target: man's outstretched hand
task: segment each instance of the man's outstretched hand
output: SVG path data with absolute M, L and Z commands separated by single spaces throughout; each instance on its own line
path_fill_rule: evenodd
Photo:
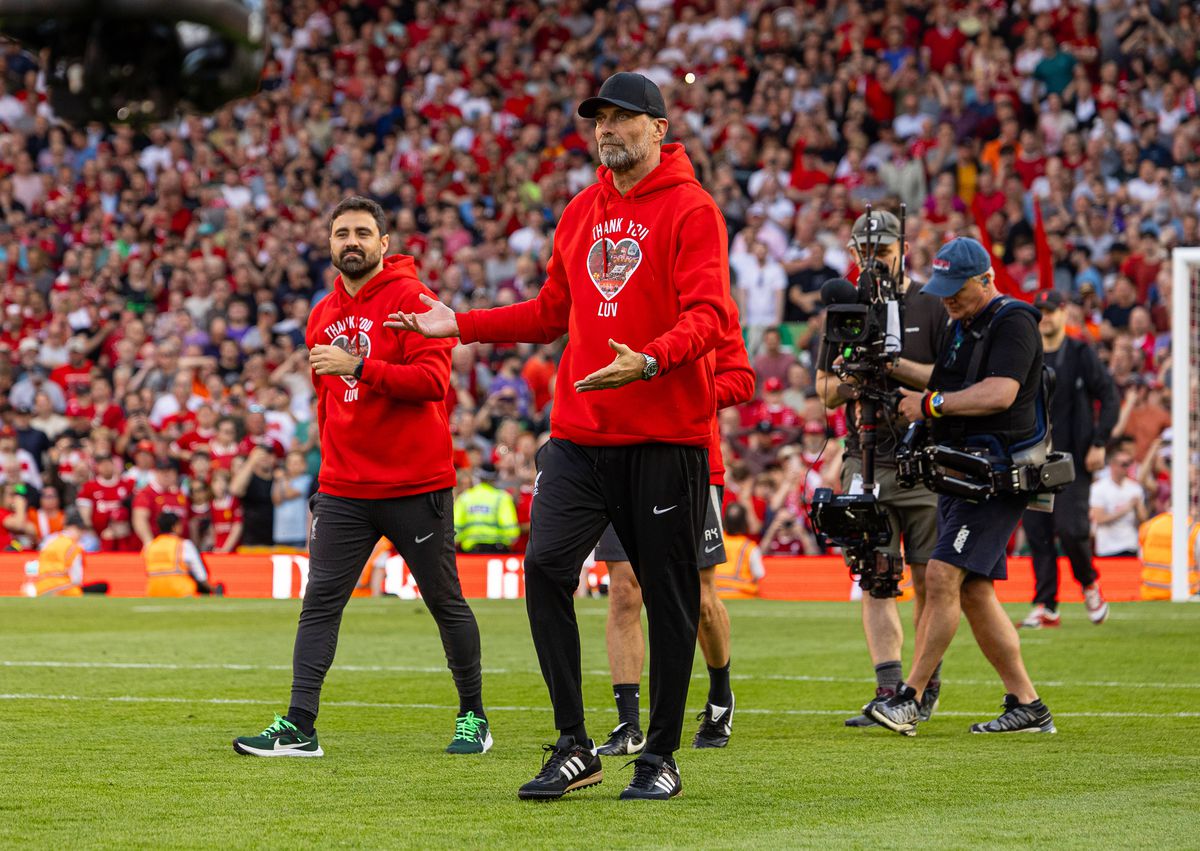
M 646 361 L 642 354 L 634 351 L 628 346 L 609 339 L 608 345 L 616 354 L 614 360 L 607 366 L 574 383 L 575 388 L 579 393 L 596 390 L 617 388 L 642 379 Z
M 383 327 L 416 332 L 428 338 L 446 338 L 459 336 L 459 330 L 454 310 L 443 303 L 422 293 L 419 297 L 424 304 L 430 307 L 429 311 L 422 313 L 390 313 Z

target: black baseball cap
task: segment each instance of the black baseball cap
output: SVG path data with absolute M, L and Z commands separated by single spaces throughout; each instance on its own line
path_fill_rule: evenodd
M 611 105 L 635 112 L 647 114 L 654 118 L 667 119 L 665 101 L 657 85 L 645 76 L 632 72 L 619 72 L 609 77 L 602 85 L 597 95 L 581 102 L 577 110 L 580 117 L 587 119 L 594 118 L 601 107 Z
M 1057 310 L 1065 304 L 1065 299 L 1061 292 L 1055 289 L 1050 289 L 1038 292 L 1034 300 L 1034 305 L 1039 309 L 1045 311 L 1052 311 Z

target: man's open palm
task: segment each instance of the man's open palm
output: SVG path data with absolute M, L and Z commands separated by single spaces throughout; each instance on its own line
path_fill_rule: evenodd
M 430 307 L 429 311 L 422 313 L 405 313 L 397 312 L 389 314 L 383 327 L 416 332 L 428 338 L 438 338 L 457 337 L 459 333 L 455 312 L 445 304 L 422 293 L 419 297 L 424 304 Z

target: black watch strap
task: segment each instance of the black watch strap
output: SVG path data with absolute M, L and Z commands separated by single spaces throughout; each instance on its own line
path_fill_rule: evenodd
M 365 363 L 365 358 L 360 357 L 357 365 L 354 370 L 353 375 L 354 379 L 361 379 L 363 370 Z

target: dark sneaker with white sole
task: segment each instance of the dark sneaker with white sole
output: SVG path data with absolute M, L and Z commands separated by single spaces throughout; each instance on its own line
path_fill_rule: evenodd
M 991 721 L 973 724 L 970 729 L 972 733 L 1057 733 L 1050 711 L 1040 699 L 1027 704 L 1020 703 L 1014 694 L 1006 694 L 1004 700 L 1004 712 L 997 718 Z
M 263 757 L 320 757 L 324 754 L 318 742 L 316 731 L 310 736 L 305 734 L 283 717 L 276 715 L 274 722 L 258 735 L 237 737 L 233 741 L 233 750 L 239 754 Z
M 456 718 L 455 734 L 451 742 L 446 749 L 446 753 L 455 754 L 463 754 L 484 753 L 492 747 L 493 741 L 487 719 L 477 715 L 472 710 Z
M 601 762 L 591 740 L 578 744 L 573 737 L 564 735 L 553 745 L 544 745 L 544 762 L 542 768 L 534 778 L 519 788 L 518 797 L 523 800 L 552 800 L 560 798 L 566 793 L 601 783 L 603 778 Z
M 927 684 L 920 701 L 919 721 L 923 722 L 928 721 L 937 710 L 939 705 L 940 687 L 940 682 Z
M 607 741 L 597 749 L 597 753 L 602 756 L 634 755 L 641 752 L 645 745 L 645 737 L 643 732 L 634 724 L 630 722 L 622 722 L 611 732 Z
M 731 693 L 728 707 L 720 706 L 707 702 L 704 711 L 696 717 L 701 723 L 693 741 L 693 748 L 724 748 L 728 743 L 731 735 L 735 701 Z
M 620 800 L 667 800 L 681 794 L 682 784 L 677 765 L 672 757 L 662 757 L 647 753 L 640 756 L 629 764 L 634 765 L 634 775 L 629 784 L 620 794 Z
M 916 690 L 902 683 L 896 694 L 884 701 L 878 702 L 871 706 L 868 714 L 880 724 L 903 735 L 915 735 L 915 728 L 920 718 L 920 706 L 916 698 Z
M 858 728 L 864 728 L 880 726 L 870 715 L 870 709 L 877 703 L 886 700 L 895 694 L 894 689 L 883 687 L 877 687 L 875 697 L 864 705 L 860 714 L 844 720 L 844 726 Z

